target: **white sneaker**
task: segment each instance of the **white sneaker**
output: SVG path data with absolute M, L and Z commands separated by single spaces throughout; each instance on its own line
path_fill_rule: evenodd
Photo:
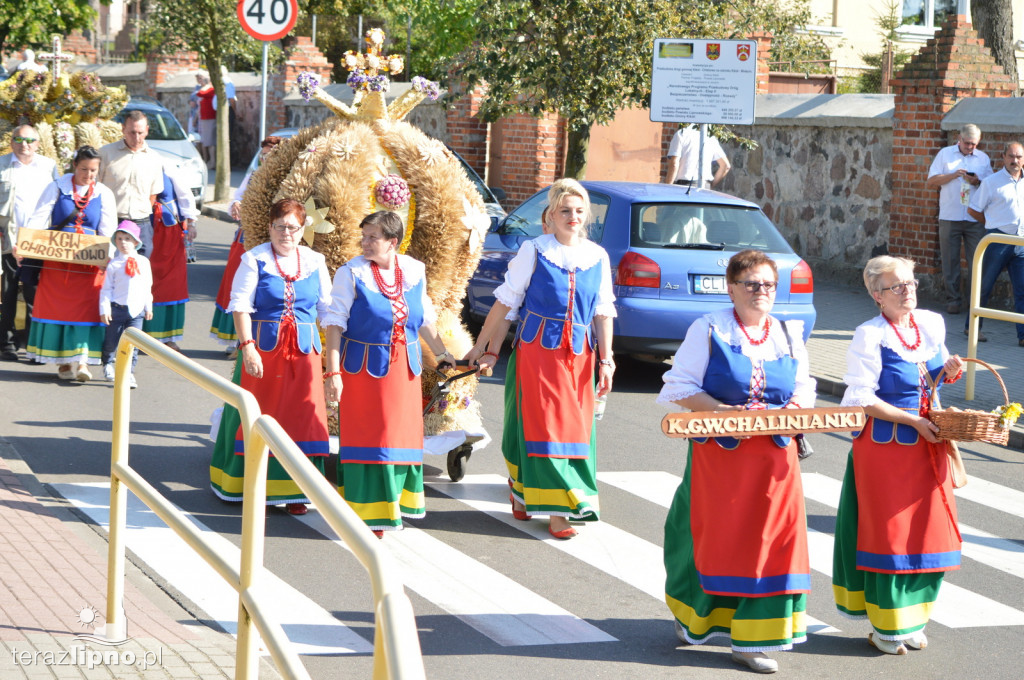
M 774 673 L 778 671 L 778 662 L 772 659 L 762 652 L 741 652 L 733 650 L 731 654 L 733 661 L 745 666 L 758 673 Z
M 136 389 L 138 386 L 136 379 L 134 375 L 135 374 L 130 374 L 129 379 L 129 383 L 130 389 Z
M 112 363 L 108 363 L 104 365 L 103 370 L 104 379 L 109 382 L 113 381 L 115 377 L 114 364 Z

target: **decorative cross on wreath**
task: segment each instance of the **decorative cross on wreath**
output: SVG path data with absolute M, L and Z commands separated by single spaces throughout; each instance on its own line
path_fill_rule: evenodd
M 61 37 L 55 34 L 52 37 L 52 52 L 40 54 L 37 58 L 39 62 L 51 62 L 48 69 L 51 71 L 52 81 L 55 85 L 59 78 L 61 69 L 61 62 L 69 62 L 74 59 L 74 55 L 69 53 L 63 53 L 61 49 L 62 46 Z

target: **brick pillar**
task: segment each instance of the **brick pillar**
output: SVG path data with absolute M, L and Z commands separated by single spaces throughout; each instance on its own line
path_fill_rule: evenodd
M 75 29 L 70 35 L 63 39 L 62 46 L 62 51 L 77 55 L 79 63 L 86 63 L 93 64 L 97 63 L 97 51 L 83 35 L 81 30 Z
M 479 106 L 486 88 L 479 84 L 467 92 L 464 82 L 451 86 L 458 97 L 447 111 L 446 116 L 451 148 L 461 155 L 474 170 L 483 178 L 487 178 L 486 174 L 488 162 L 487 155 L 488 125 L 478 117 Z
M 556 114 L 546 114 L 538 118 L 525 114 L 518 114 L 500 120 L 491 127 L 491 184 L 503 188 L 508 198 L 507 204 L 515 206 L 565 174 L 565 145 L 566 129 L 565 122 Z
M 773 36 L 771 33 L 762 31 L 752 33 L 748 38 L 756 41 L 757 49 L 756 94 L 767 94 L 769 91 L 769 73 L 770 69 L 769 65 Z
M 155 98 L 157 97 L 157 87 L 173 76 L 183 73 L 194 73 L 202 68 L 195 52 L 180 52 L 175 54 L 152 54 L 147 56 L 146 67 L 146 95 Z
M 939 248 L 937 233 L 938 204 L 937 191 L 925 187 L 928 169 L 936 153 L 950 142 L 940 126 L 942 117 L 963 97 L 1012 97 L 1014 85 L 997 64 L 964 15 L 950 18 L 891 82 L 895 96 L 892 157 L 892 198 L 890 210 L 889 254 L 914 259 L 921 273 L 934 275 L 940 273 Z
M 288 50 L 285 62 L 278 72 L 269 74 L 268 79 L 267 106 L 267 132 L 287 125 L 284 97 L 296 86 L 296 80 L 299 73 L 305 71 L 313 72 L 319 77 L 321 87 L 329 84 L 333 66 L 307 36 L 298 36 L 293 44 Z

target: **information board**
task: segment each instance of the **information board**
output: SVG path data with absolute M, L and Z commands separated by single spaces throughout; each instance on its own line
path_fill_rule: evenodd
M 20 228 L 17 237 L 17 248 L 19 256 L 53 261 L 70 262 L 81 264 L 102 265 L 106 263 L 111 242 L 109 237 L 80 234 L 55 230 L 41 230 Z
M 716 40 L 673 38 L 659 38 L 654 41 L 650 119 L 655 122 L 681 122 L 719 124 L 753 124 L 757 69 L 757 42 L 752 40 Z

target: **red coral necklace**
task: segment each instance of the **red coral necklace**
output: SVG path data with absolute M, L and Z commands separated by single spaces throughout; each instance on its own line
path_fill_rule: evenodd
M 95 183 L 88 184 L 88 189 L 84 196 L 78 194 L 75 183 L 72 180 L 72 195 L 73 201 L 78 211 L 74 225 L 76 234 L 85 234 L 82 225 L 84 220 L 86 208 L 94 193 Z
M 390 285 L 386 284 L 380 272 L 380 268 L 376 262 L 371 261 L 370 266 L 376 284 L 381 293 L 391 300 L 395 300 L 402 296 L 404 284 L 404 276 L 396 258 L 395 265 L 395 278 L 394 283 Z
M 914 344 L 908 344 L 901 335 L 896 325 L 886 316 L 885 318 L 893 330 L 903 347 L 909 351 L 917 350 L 921 343 L 921 334 L 918 326 L 915 321 L 912 313 L 910 313 L 909 317 L 911 329 L 913 327 L 916 337 Z
M 272 247 L 272 253 L 276 269 L 281 277 L 283 279 L 288 282 L 295 282 L 301 277 L 301 257 L 297 250 L 295 253 L 296 255 L 297 267 L 295 275 L 286 275 L 282 269 L 279 263 L 276 252 Z
M 749 335 L 735 309 L 733 309 L 733 316 L 742 332 L 751 345 L 757 346 L 762 344 L 767 340 L 771 326 L 771 316 L 767 317 L 764 329 L 763 335 L 759 340 L 755 340 Z

